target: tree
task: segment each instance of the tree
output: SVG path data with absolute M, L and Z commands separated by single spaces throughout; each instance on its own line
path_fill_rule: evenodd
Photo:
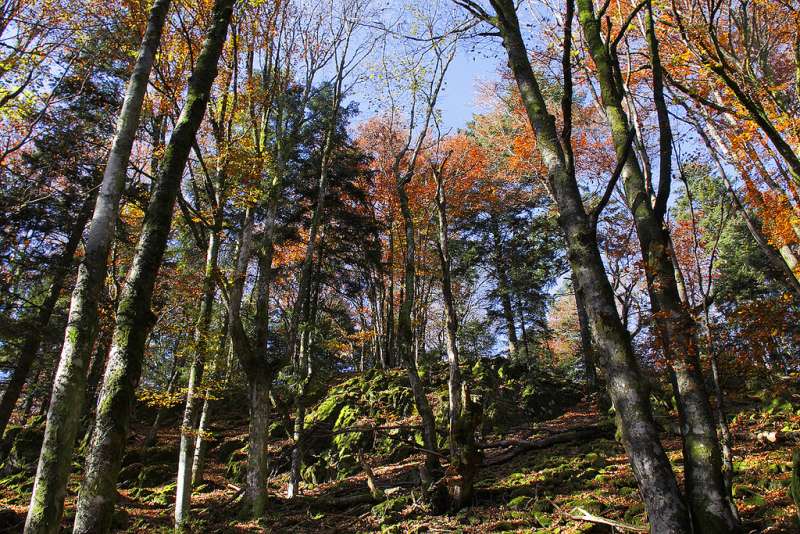
M 213 7 L 209 29 L 189 85 L 187 100 L 165 151 L 145 218 L 142 230 L 118 307 L 111 351 L 98 404 L 95 426 L 87 459 L 87 467 L 79 498 L 74 528 L 74 532 L 95 532 L 109 530 L 113 511 L 116 481 L 121 464 L 135 390 L 140 377 L 144 346 L 148 330 L 153 326 L 153 316 L 150 306 L 153 289 L 168 237 L 175 202 L 186 162 L 206 110 L 211 88 L 217 73 L 217 64 L 225 43 L 233 8 L 233 0 L 217 0 Z
M 104 174 L 91 222 L 84 255 L 73 292 L 63 348 L 54 383 L 44 440 L 25 528 L 26 533 L 58 531 L 63 508 L 63 501 L 83 399 L 87 370 L 97 322 L 97 302 L 101 286 L 105 277 L 108 253 L 117 217 L 120 198 L 150 73 L 170 3 L 169 0 L 159 0 L 154 3 L 118 121 L 116 133 Z
M 496 15 L 491 15 L 480 5 L 471 1 L 456 2 L 481 20 L 494 26 L 499 32 L 536 138 L 537 148 L 548 171 L 548 185 L 559 209 L 559 223 L 565 235 L 570 263 L 579 289 L 585 295 L 587 311 L 603 365 L 607 371 L 608 390 L 616 410 L 623 441 L 637 479 L 654 532 L 689 532 L 689 519 L 672 470 L 661 446 L 628 335 L 624 329 L 614 306 L 614 300 L 596 244 L 596 210 L 587 214 L 576 184 L 570 133 L 572 96 L 571 85 L 571 30 L 573 4 L 568 2 L 563 51 L 564 97 L 562 104 L 564 127 L 560 135 L 556 128 L 554 116 L 549 113 L 538 82 L 529 62 L 514 4 L 503 0 L 492 0 L 491 5 Z

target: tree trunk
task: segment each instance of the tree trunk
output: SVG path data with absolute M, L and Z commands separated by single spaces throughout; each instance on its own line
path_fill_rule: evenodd
M 308 372 L 309 359 L 307 330 L 309 326 L 310 291 L 312 283 L 313 265 L 317 236 L 324 226 L 324 206 L 327 193 L 329 170 L 329 162 L 333 148 L 333 137 L 337 121 L 340 83 L 336 88 L 333 100 L 329 128 L 326 134 L 322 154 L 317 197 L 310 224 L 309 235 L 299 279 L 297 296 L 290 319 L 288 350 L 290 355 L 294 354 L 299 329 L 303 329 L 299 358 L 294 360 L 296 387 L 294 394 L 295 398 L 295 417 L 293 437 L 294 447 L 292 452 L 289 482 L 287 488 L 287 498 L 291 499 L 298 494 L 300 479 L 300 472 L 302 456 L 302 439 L 304 416 L 304 398 L 309 377 Z M 301 326 L 300 317 L 307 323 Z
M 438 249 L 441 271 L 442 296 L 446 314 L 446 341 L 449 371 L 448 385 L 449 405 L 449 437 L 451 465 L 455 466 L 458 476 L 449 487 L 450 507 L 451 511 L 457 511 L 471 503 L 475 476 L 478 470 L 481 457 L 476 447 L 474 434 L 481 421 L 474 416 L 478 413 L 471 401 L 467 384 L 462 382 L 459 365 L 460 361 L 457 343 L 458 321 L 456 307 L 453 295 L 451 279 L 446 196 L 440 168 L 434 171 L 437 187 L 436 201 L 438 220 Z
M 245 496 L 250 507 L 252 517 L 257 518 L 262 517 L 265 511 L 267 498 L 266 485 L 267 458 L 265 453 L 267 429 L 269 425 L 270 395 L 271 376 L 261 372 L 257 372 L 248 379 L 250 415 L 249 433 Z
M 0 400 L 0 437 L 1 439 L 30 372 L 32 365 L 38 354 L 43 334 L 46 330 L 64 286 L 67 277 L 70 273 L 74 257 L 85 228 L 92 213 L 92 207 L 96 197 L 96 193 L 91 193 L 86 199 L 72 225 L 68 240 L 63 250 L 52 266 L 50 287 L 46 297 L 39 307 L 38 312 L 24 339 L 17 362 Z
M 573 281 L 573 288 L 575 295 L 576 307 L 580 333 L 582 357 L 586 376 L 586 385 L 589 392 L 597 392 L 597 375 L 590 328 L 589 321 L 582 292 L 578 289 L 577 284 Z
M 211 419 L 212 404 L 208 393 L 209 388 L 205 387 L 206 393 L 200 418 L 195 446 L 194 458 L 192 468 L 192 486 L 195 487 L 202 483 L 207 445 L 207 441 L 204 437 Z M 223 380 L 223 374 L 219 368 L 225 364 L 225 358 L 228 348 L 227 342 L 228 334 L 228 317 L 226 313 L 221 331 L 221 337 L 214 363 L 214 376 L 215 380 Z M 229 372 L 226 368 L 225 373 Z
M 538 150 L 548 170 L 549 186 L 559 209 L 559 223 L 565 235 L 569 259 L 577 285 L 585 297 L 587 314 L 601 361 L 607 372 L 607 387 L 615 408 L 623 442 L 639 485 L 653 533 L 660 534 L 690 532 L 689 517 L 680 495 L 675 477 L 658 437 L 658 432 L 652 417 L 649 402 L 631 345 L 629 335 L 623 326 L 616 309 L 614 296 L 606 275 L 596 240 L 595 231 L 583 206 L 572 166 L 568 163 L 556 129 L 554 117 L 549 113 L 529 60 L 521 33 L 514 3 L 509 0 L 491 0 L 497 15 L 496 23 L 532 127 L 536 136 Z
M 217 223 L 209 233 L 204 275 L 202 299 L 194 334 L 194 355 L 187 387 L 187 396 L 181 429 L 178 464 L 175 516 L 175 529 L 180 530 L 184 529 L 190 515 L 190 506 L 192 487 L 194 448 L 197 436 L 195 431 L 199 425 L 198 419 L 200 406 L 196 394 L 202 383 L 210 324 L 212 319 L 213 306 L 216 287 L 214 279 L 219 251 L 219 233 L 221 225 L 221 218 L 217 216 Z
M 502 310 L 506 325 L 508 341 L 508 349 L 509 357 L 515 356 L 518 349 L 518 341 L 512 304 L 507 269 L 505 262 L 499 230 L 495 229 L 494 236 L 494 245 L 495 267 L 497 275 L 498 291 L 501 302 Z
M 47 424 L 25 528 L 26 533 L 54 533 L 59 529 L 67 480 L 71 466 L 71 458 L 83 405 L 87 370 L 97 324 L 97 311 L 100 292 L 106 276 L 108 254 L 118 214 L 120 200 L 132 147 L 139 124 L 142 105 L 154 59 L 171 0 L 156 0 L 153 5 L 140 49 L 129 83 L 92 218 L 83 261 L 80 266 L 71 302 L 64 343 L 52 391 L 52 399 L 47 417 Z
M 405 229 L 406 247 L 404 257 L 405 276 L 403 287 L 404 292 L 398 318 L 397 346 L 400 357 L 406 368 L 416 407 L 422 419 L 422 434 L 424 446 L 428 451 L 426 455 L 425 468 L 430 477 L 440 469 L 439 459 L 434 453 L 437 449 L 437 443 L 435 425 L 435 420 L 416 366 L 412 352 L 412 334 L 411 314 L 414 305 L 415 285 L 415 247 L 413 219 L 410 209 L 405 187 L 402 183 L 398 183 L 397 188 Z
M 173 347 L 173 357 L 172 368 L 165 392 L 168 399 L 171 394 L 174 390 L 176 384 L 179 371 L 182 364 L 179 365 L 177 354 L 179 344 L 177 340 Z M 152 447 L 156 442 L 157 433 L 160 427 L 161 422 L 165 409 L 160 406 L 157 410 L 156 415 L 145 439 L 143 443 L 144 448 Z
M 203 118 L 217 71 L 217 64 L 223 49 L 232 12 L 233 0 L 217 0 L 214 5 L 211 24 L 191 78 L 186 102 L 168 144 L 145 217 L 142 231 L 119 304 L 110 360 L 105 374 L 92 443 L 87 459 L 86 474 L 79 494 L 74 533 L 103 532 L 109 530 L 116 494 L 116 484 L 128 431 L 128 426 L 136 388 L 140 377 L 146 337 L 154 318 L 150 306 L 154 285 L 166 245 L 177 195 L 186 161 Z
M 680 413 L 686 474 L 685 483 L 695 528 L 703 532 L 737 532 L 741 526 L 731 511 L 731 504 L 726 495 L 722 473 L 721 452 L 708 395 L 704 386 L 696 338 L 696 323 L 680 300 L 671 257 L 672 253 L 663 218 L 669 189 L 669 155 L 662 145 L 661 178 L 655 208 L 651 201 L 638 159 L 628 152 L 629 122 L 622 103 L 622 84 L 618 79 L 616 60 L 603 40 L 599 21 L 595 18 L 592 0 L 577 0 L 579 18 L 589 51 L 596 66 L 602 101 L 618 159 L 626 158 L 621 175 L 627 203 L 632 213 L 639 238 L 656 324 L 666 357 L 674 370 L 675 393 Z M 652 60 L 657 106 L 659 102 L 657 85 L 661 75 L 653 29 L 648 32 Z M 659 123 L 662 139 L 672 142 L 668 125 L 663 125 L 659 113 Z

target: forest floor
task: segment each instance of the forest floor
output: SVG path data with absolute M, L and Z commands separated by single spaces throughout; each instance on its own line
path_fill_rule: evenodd
M 287 474 L 273 475 L 269 484 L 271 498 L 267 515 L 259 524 L 239 519 L 241 488 L 231 482 L 229 468 L 214 451 L 228 441 L 246 438 L 246 418 L 231 406 L 219 412 L 212 430 L 219 438 L 209 451 L 205 480 L 193 495 L 193 532 L 393 532 L 454 532 L 475 533 L 498 532 L 613 532 L 609 526 L 576 518 L 585 512 L 599 518 L 620 522 L 644 532 L 645 515 L 625 452 L 608 429 L 608 417 L 601 414 L 595 402 L 583 400 L 560 416 L 500 435 L 483 436 L 482 443 L 497 445 L 501 439 L 509 446 L 488 448 L 477 481 L 474 505 L 454 515 L 432 515 L 421 499 L 414 480 L 421 457 L 414 454 L 394 463 L 377 454 L 367 457 L 380 486 L 386 490 L 386 500 L 378 504 L 359 497 L 368 495 L 364 473 L 304 488 L 302 497 L 291 501 L 284 499 Z M 789 403 L 747 395 L 731 400 L 732 425 L 735 441 L 735 499 L 748 532 L 800 533 L 800 524 L 788 494 L 791 452 L 800 434 L 800 391 L 793 391 Z M 121 489 L 115 527 L 118 532 L 170 532 L 175 485 L 172 479 L 152 488 Z M 0 481 L 0 532 L 20 532 L 31 486 L 29 475 L 10 475 Z M 663 442 L 679 477 L 683 475 L 679 436 L 665 430 Z M 178 439 L 176 425 L 165 425 L 158 437 L 158 449 L 174 452 Z M 153 455 L 129 466 L 141 476 L 153 463 L 166 462 L 174 474 L 175 459 L 166 454 L 162 460 Z M 552 436 L 570 437 L 576 429 L 579 437 L 534 450 L 520 445 Z M 66 508 L 64 526 L 69 524 L 79 479 L 74 475 Z M 287 440 L 271 442 L 270 451 L 278 458 L 289 444 Z M 147 424 L 135 424 L 132 447 L 146 434 Z M 661 417 L 662 427 L 675 429 L 674 422 Z

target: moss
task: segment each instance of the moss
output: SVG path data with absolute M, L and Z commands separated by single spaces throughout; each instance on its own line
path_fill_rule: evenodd
M 399 519 L 402 512 L 411 501 L 410 496 L 404 495 L 387 500 L 372 507 L 371 512 L 374 517 L 382 522 L 380 523 L 390 524 Z
M 513 498 L 508 502 L 507 507 L 513 510 L 518 510 L 527 508 L 533 499 L 530 496 L 521 495 L 520 496 Z
M 6 434 L 6 439 L 10 446 L 5 460 L 4 469 L 4 473 L 12 473 L 20 470 L 31 471 L 35 470 L 39 458 L 44 436 L 44 428 L 42 423 L 40 425 L 10 428 Z

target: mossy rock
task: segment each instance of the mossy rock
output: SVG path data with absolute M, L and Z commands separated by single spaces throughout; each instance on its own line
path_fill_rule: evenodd
M 239 483 L 244 481 L 246 472 L 247 447 L 233 451 L 229 456 L 229 458 L 226 464 L 226 478 L 235 483 Z
M 140 463 L 130 463 L 121 469 L 118 478 L 119 486 L 125 487 L 129 487 L 135 483 L 144 467 L 144 465 Z
M 176 443 L 172 445 L 150 447 L 142 450 L 143 463 L 150 464 L 156 464 L 169 463 L 173 464 L 177 463 L 178 457 L 178 444 Z
M 386 500 L 372 507 L 371 512 L 374 517 L 384 523 L 390 524 L 400 518 L 400 514 L 411 501 L 410 497 L 405 495 Z
M 534 499 L 531 496 L 521 495 L 511 499 L 507 504 L 507 508 L 514 510 L 519 510 L 526 509 Z
M 122 463 L 123 468 L 130 465 L 139 464 L 143 464 L 143 456 L 141 448 L 131 448 L 126 450 Z
M 0 532 L 10 532 L 21 531 L 25 517 L 21 515 L 19 515 L 11 509 L 6 507 L 0 507 Z
M 635 524 L 639 524 L 643 523 L 644 516 L 645 510 L 643 503 L 637 502 L 627 509 L 624 514 L 624 520 L 629 523 Z
M 130 521 L 130 515 L 125 509 L 120 507 L 116 507 L 113 514 L 111 528 L 115 531 L 127 531 Z
M 5 470 L 8 473 L 20 470 L 31 471 L 35 470 L 39 457 L 44 435 L 44 428 L 40 425 L 27 427 L 18 427 L 11 433 L 12 437 L 11 444 L 5 463 Z
M 155 488 L 148 488 L 146 487 L 138 488 L 132 492 L 133 496 L 145 502 L 156 504 L 163 506 L 168 506 L 174 503 L 176 488 L 176 483 L 172 482 Z
M 219 462 L 226 464 L 228 463 L 233 453 L 246 447 L 247 443 L 247 439 L 243 437 L 236 437 L 224 440 L 215 447 L 215 455 Z
M 137 486 L 141 488 L 150 488 L 160 486 L 170 481 L 175 479 L 177 470 L 174 465 L 161 464 L 157 465 L 150 465 L 142 467 L 137 478 Z
M 605 459 L 596 452 L 590 452 L 584 456 L 584 461 L 590 465 L 597 468 L 605 467 Z
M 605 509 L 605 505 L 599 501 L 589 497 L 582 497 L 569 501 L 564 507 L 565 509 L 570 511 L 576 508 L 581 508 L 593 514 L 601 514 Z

